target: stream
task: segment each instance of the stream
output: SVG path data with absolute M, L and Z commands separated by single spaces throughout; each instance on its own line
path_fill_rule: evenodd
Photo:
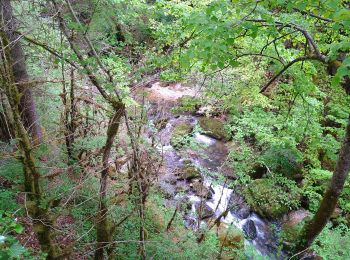
M 185 149 L 175 149 L 170 142 L 172 131 L 176 124 L 185 122 L 193 126 L 197 125 L 197 117 L 192 115 L 174 115 L 169 112 L 172 107 L 176 106 L 176 99 L 185 95 L 193 96 L 194 92 L 192 88 L 187 88 L 179 84 L 162 87 L 157 83 L 144 90 L 150 93 L 148 97 L 151 105 L 151 111 L 150 120 L 156 121 L 159 118 L 160 110 L 162 118 L 166 117 L 166 125 L 160 129 L 156 136 L 158 145 L 157 148 L 163 154 L 164 162 L 164 170 L 159 178 L 158 185 L 161 189 L 169 194 L 168 200 L 173 202 L 184 200 L 189 201 L 188 211 L 183 212 L 186 227 L 196 230 L 206 226 L 209 219 L 217 219 L 223 212 L 228 213 L 219 220 L 226 226 L 233 225 L 245 233 L 244 246 L 252 245 L 261 256 L 265 256 L 268 259 L 283 259 L 283 256 L 277 256 L 277 241 L 274 234 L 270 229 L 270 225 L 273 224 L 278 228 L 280 223 L 268 221 L 252 211 L 247 205 L 242 197 L 226 184 L 230 182 L 229 179 L 231 170 L 224 166 L 229 152 L 228 144 L 222 141 L 213 138 L 201 133 L 195 133 L 192 138 L 198 143 L 199 149 L 183 148 Z M 200 170 L 200 178 L 188 180 L 179 178 L 178 171 L 187 164 L 191 164 Z M 204 197 L 201 193 L 203 189 L 206 191 Z M 198 182 L 202 188 L 198 192 Z M 228 176 L 228 178 L 219 178 L 219 176 Z M 208 174 L 213 172 L 217 175 Z M 204 210 L 204 217 L 201 216 Z M 201 211 L 199 214 L 199 207 Z

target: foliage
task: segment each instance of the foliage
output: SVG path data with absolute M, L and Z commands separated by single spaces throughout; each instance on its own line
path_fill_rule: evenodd
M 341 0 L 312 1 L 308 0 L 287 1 L 283 0 L 258 1 L 240 0 L 175 0 L 112 0 L 70 1 L 79 22 L 74 20 L 63 0 L 61 11 L 71 38 L 67 40 L 57 24 L 58 12 L 54 16 L 51 1 L 11 1 L 17 18 L 19 38 L 23 44 L 32 87 L 46 142 L 33 148 L 35 166 L 40 172 L 41 207 L 46 209 L 51 203 L 59 204 L 50 213 L 69 214 L 73 217 L 77 251 L 92 258 L 92 245 L 96 243 L 95 221 L 99 201 L 102 152 L 105 144 L 108 120 L 111 116 L 110 107 L 92 85 L 83 66 L 88 64 L 108 96 L 117 93 L 128 111 L 135 107 L 135 115 L 126 116 L 108 162 L 107 206 L 109 218 L 121 222 L 114 233 L 116 259 L 139 259 L 139 231 L 141 222 L 146 226 L 146 257 L 158 259 L 216 259 L 221 249 L 219 239 L 213 231 L 203 230 L 206 238 L 198 244 L 197 232 L 184 228 L 182 214 L 177 213 L 170 231 L 165 231 L 175 209 L 154 190 L 150 189 L 146 203 L 146 218 L 141 220 L 137 212 L 139 205 L 129 193 L 130 169 L 140 165 L 130 163 L 130 159 L 147 150 L 150 124 L 148 118 L 138 121 L 139 106 L 134 95 L 141 81 L 141 89 L 148 86 L 148 77 L 170 82 L 179 81 L 191 82 L 201 98 L 185 96 L 179 100 L 179 106 L 172 109 L 174 117 L 181 113 L 194 114 L 201 108 L 210 108 L 195 127 L 184 121 L 174 127 L 170 141 L 181 157 L 192 156 L 193 150 L 207 149 L 195 139 L 197 133 L 207 134 L 223 141 L 230 151 L 226 163 L 234 170 L 234 179 L 227 180 L 221 172 L 208 173 L 215 181 L 243 191 L 246 200 L 255 211 L 267 218 L 277 218 L 301 205 L 313 213 L 317 211 L 321 199 L 333 173 L 350 111 L 349 80 L 350 72 L 349 41 L 350 15 L 348 2 Z M 11 187 L 0 187 L 0 206 L 2 210 L 0 222 L 0 258 L 30 258 L 30 253 L 13 237 L 22 230 L 11 214 L 19 208 L 15 200 L 16 193 L 23 188 L 23 166 L 20 161 L 17 143 L 13 141 L 6 152 L 12 158 L 0 158 L 0 176 L 11 182 Z M 312 249 L 326 259 L 347 259 L 349 233 L 348 226 L 326 227 Z M 342 221 L 349 226 L 345 217 L 350 214 L 350 187 L 347 181 L 338 202 Z M 238 258 L 259 258 L 253 250 L 223 248 L 223 253 Z M 67 130 L 72 127 L 73 152 L 77 157 L 73 164 L 67 164 Z M 73 39 L 84 59 L 79 59 L 67 41 Z M 1 88 L 1 114 L 5 111 L 6 98 Z M 70 85 L 76 91 L 66 96 L 61 92 Z M 67 127 L 64 117 L 67 111 L 74 122 Z M 52 178 L 44 177 L 56 171 L 63 171 Z M 145 127 L 136 131 L 133 125 L 139 124 Z M 65 105 L 61 102 L 70 95 Z M 143 166 L 137 169 L 143 173 Z M 112 74 L 114 81 L 108 79 Z M 90 251 L 83 252 L 88 246 Z
M 348 227 L 341 225 L 337 227 L 332 228 L 328 225 L 323 231 L 317 239 L 317 241 L 313 244 L 312 248 L 315 250 L 318 255 L 325 259 L 346 259 L 350 257 L 349 251 L 350 247 L 350 238 L 349 240 L 350 233 Z
M 0 259 L 35 259 L 27 249 L 21 245 L 17 239 L 15 238 L 15 234 L 19 234 L 22 233 L 24 228 L 19 224 L 17 222 L 13 215 L 2 209 L 0 212 Z
M 252 181 L 247 187 L 243 193 L 248 204 L 257 212 L 263 216 L 268 217 L 276 218 L 280 217 L 285 213 L 289 211 L 298 207 L 300 203 L 300 190 L 293 181 L 289 180 L 284 177 L 274 174 L 270 174 L 269 178 L 259 179 Z

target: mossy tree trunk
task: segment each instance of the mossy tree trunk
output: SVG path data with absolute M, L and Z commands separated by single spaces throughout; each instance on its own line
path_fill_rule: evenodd
M 336 206 L 339 197 L 342 191 L 350 169 L 350 116 L 346 129 L 345 137 L 340 151 L 335 171 L 334 172 L 329 186 L 324 195 L 320 205 L 316 213 L 313 218 L 310 222 L 306 223 L 301 232 L 298 240 L 298 244 L 296 248 L 296 252 L 301 252 L 309 247 L 324 228 L 331 216 Z
M 97 217 L 97 247 L 95 253 L 95 260 L 104 259 L 104 253 L 106 247 L 107 253 L 110 258 L 113 250 L 113 246 L 111 244 L 113 235 L 114 227 L 111 221 L 108 221 L 107 214 L 108 208 L 106 203 L 107 195 L 107 184 L 109 164 L 109 160 L 114 140 L 118 132 L 119 127 L 122 116 L 124 112 L 124 106 L 121 105 L 119 109 L 117 109 L 114 115 L 111 119 L 108 126 L 106 143 L 104 147 L 102 162 L 103 164 L 103 168 L 101 173 L 100 184 L 100 192 L 99 205 Z
M 13 62 L 11 59 L 10 43 L 6 33 L 2 28 L 0 34 L 0 83 L 5 93 L 11 108 L 12 117 L 8 118 L 11 122 L 11 126 L 13 126 L 18 145 L 19 159 L 23 166 L 25 191 L 27 195 L 26 196 L 25 206 L 33 222 L 34 230 L 37 234 L 40 245 L 43 252 L 47 253 L 47 259 L 61 259 L 58 248 L 55 245 L 52 238 L 52 227 L 55 219 L 48 213 L 48 209 L 41 208 L 42 195 L 40 185 L 40 173 L 36 165 L 35 159 L 33 155 L 33 148 L 28 133 L 25 128 L 21 118 L 20 105 L 20 92 L 16 84 L 13 69 Z
M 14 80 L 18 87 L 20 94 L 20 102 L 19 107 L 24 125 L 26 128 L 32 135 L 33 140 L 36 145 L 42 142 L 43 135 L 32 92 L 31 87 L 33 87 L 29 83 L 29 77 L 27 71 L 24 52 L 20 41 L 19 40 L 19 36 L 16 32 L 17 27 L 15 18 L 13 15 L 12 8 L 10 0 L 2 0 L 0 3 L 0 17 L 2 21 L 2 25 L 9 40 L 10 45 L 10 50 L 11 58 L 13 66 L 12 68 Z

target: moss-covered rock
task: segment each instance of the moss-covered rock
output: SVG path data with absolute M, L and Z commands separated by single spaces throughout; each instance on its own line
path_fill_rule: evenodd
M 229 134 L 227 132 L 224 127 L 224 123 L 221 121 L 217 119 L 205 117 L 203 117 L 199 119 L 199 123 L 200 127 L 204 130 L 207 135 L 217 139 L 219 140 L 228 141 L 230 138 Z
M 212 198 L 212 193 L 210 189 L 203 184 L 203 183 L 200 179 L 196 179 L 190 185 L 196 194 L 198 196 L 203 198 L 210 199 Z
M 191 96 L 186 95 L 181 97 L 177 100 L 179 104 L 177 108 L 174 109 L 174 112 L 188 112 L 194 114 L 199 108 L 201 104 L 201 103 L 200 99 L 192 96 Z
M 172 133 L 171 139 L 170 140 L 170 144 L 175 148 L 179 148 L 184 145 L 183 144 L 184 137 L 192 133 L 193 127 L 192 125 L 186 122 L 182 122 L 174 126 Z
M 219 225 L 215 225 L 214 229 L 216 233 L 222 246 L 227 247 L 233 249 L 242 249 L 244 245 L 244 236 L 241 230 L 232 225 L 228 226 L 227 224 L 221 223 Z M 207 223 L 210 223 L 211 226 L 211 220 Z
M 200 171 L 197 167 L 192 164 L 186 164 L 179 170 L 178 175 L 178 179 L 190 180 L 192 179 L 199 178 L 201 177 L 200 172 Z
M 247 202 L 254 211 L 265 217 L 270 218 L 278 218 L 289 211 L 293 205 L 297 205 L 300 198 L 300 196 L 298 188 L 292 189 L 285 189 L 285 187 L 281 187 L 272 180 L 266 178 L 264 179 L 259 179 L 252 181 L 244 191 L 243 193 L 245 198 Z

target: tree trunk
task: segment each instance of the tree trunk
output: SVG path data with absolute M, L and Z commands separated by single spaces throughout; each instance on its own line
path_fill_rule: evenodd
M 10 120 L 11 115 L 9 113 L 9 105 L 5 95 L 4 97 L 1 92 L 0 95 L 0 141 L 6 142 L 9 143 L 11 139 L 13 139 L 15 134 L 14 134 L 13 130 L 13 126 L 11 126 L 11 118 Z
M 9 39 L 8 39 L 5 31 L 0 26 L 0 78 L 1 86 L 4 90 L 11 108 L 12 116 L 13 117 L 7 118 L 12 121 L 11 125 L 14 129 L 16 139 L 18 144 L 19 158 L 23 166 L 24 180 L 25 191 L 27 195 L 25 202 L 25 205 L 30 217 L 33 221 L 34 230 L 37 235 L 42 251 L 47 253 L 47 259 L 60 259 L 59 251 L 52 238 L 52 228 L 54 220 L 48 213 L 47 209 L 41 207 L 42 196 L 40 186 L 40 173 L 36 165 L 33 153 L 33 148 L 28 134 L 22 122 L 20 112 L 20 94 L 14 79 L 13 62 L 11 59 L 11 51 L 9 47 Z
M 96 229 L 97 227 L 97 246 L 94 259 L 99 260 L 104 259 L 104 250 L 106 247 L 109 256 L 112 252 L 110 243 L 112 239 L 113 233 L 113 227 L 112 223 L 109 223 L 107 217 L 107 212 L 108 210 L 106 202 L 107 188 L 107 183 L 109 163 L 108 162 L 113 144 L 115 138 L 117 134 L 122 116 L 124 112 L 124 107 L 122 107 L 116 111 L 109 124 L 107 132 L 107 139 L 104 148 L 102 161 L 103 167 L 101 174 L 100 183 L 100 193 L 99 206 L 96 223 L 97 222 Z
M 298 244 L 296 250 L 299 252 L 308 248 L 323 229 L 327 223 L 335 208 L 339 197 L 341 193 L 350 169 L 350 117 L 347 125 L 346 130 L 345 138 L 342 145 L 336 167 L 332 177 L 331 182 L 327 190 L 324 195 L 319 208 L 313 218 L 310 222 L 306 223 L 301 232 L 298 240 Z
M 42 142 L 43 135 L 39 120 L 30 84 L 28 84 L 29 78 L 26 67 L 25 58 L 22 46 L 19 40 L 19 36 L 16 32 L 16 27 L 17 27 L 15 18 L 13 15 L 10 0 L 0 0 L 0 18 L 3 20 L 5 31 L 10 43 L 10 47 L 11 59 L 13 63 L 12 71 L 13 71 L 14 80 L 18 87 L 18 89 L 21 95 L 20 102 L 20 110 L 22 119 L 25 127 L 32 135 L 33 140 L 36 145 Z

